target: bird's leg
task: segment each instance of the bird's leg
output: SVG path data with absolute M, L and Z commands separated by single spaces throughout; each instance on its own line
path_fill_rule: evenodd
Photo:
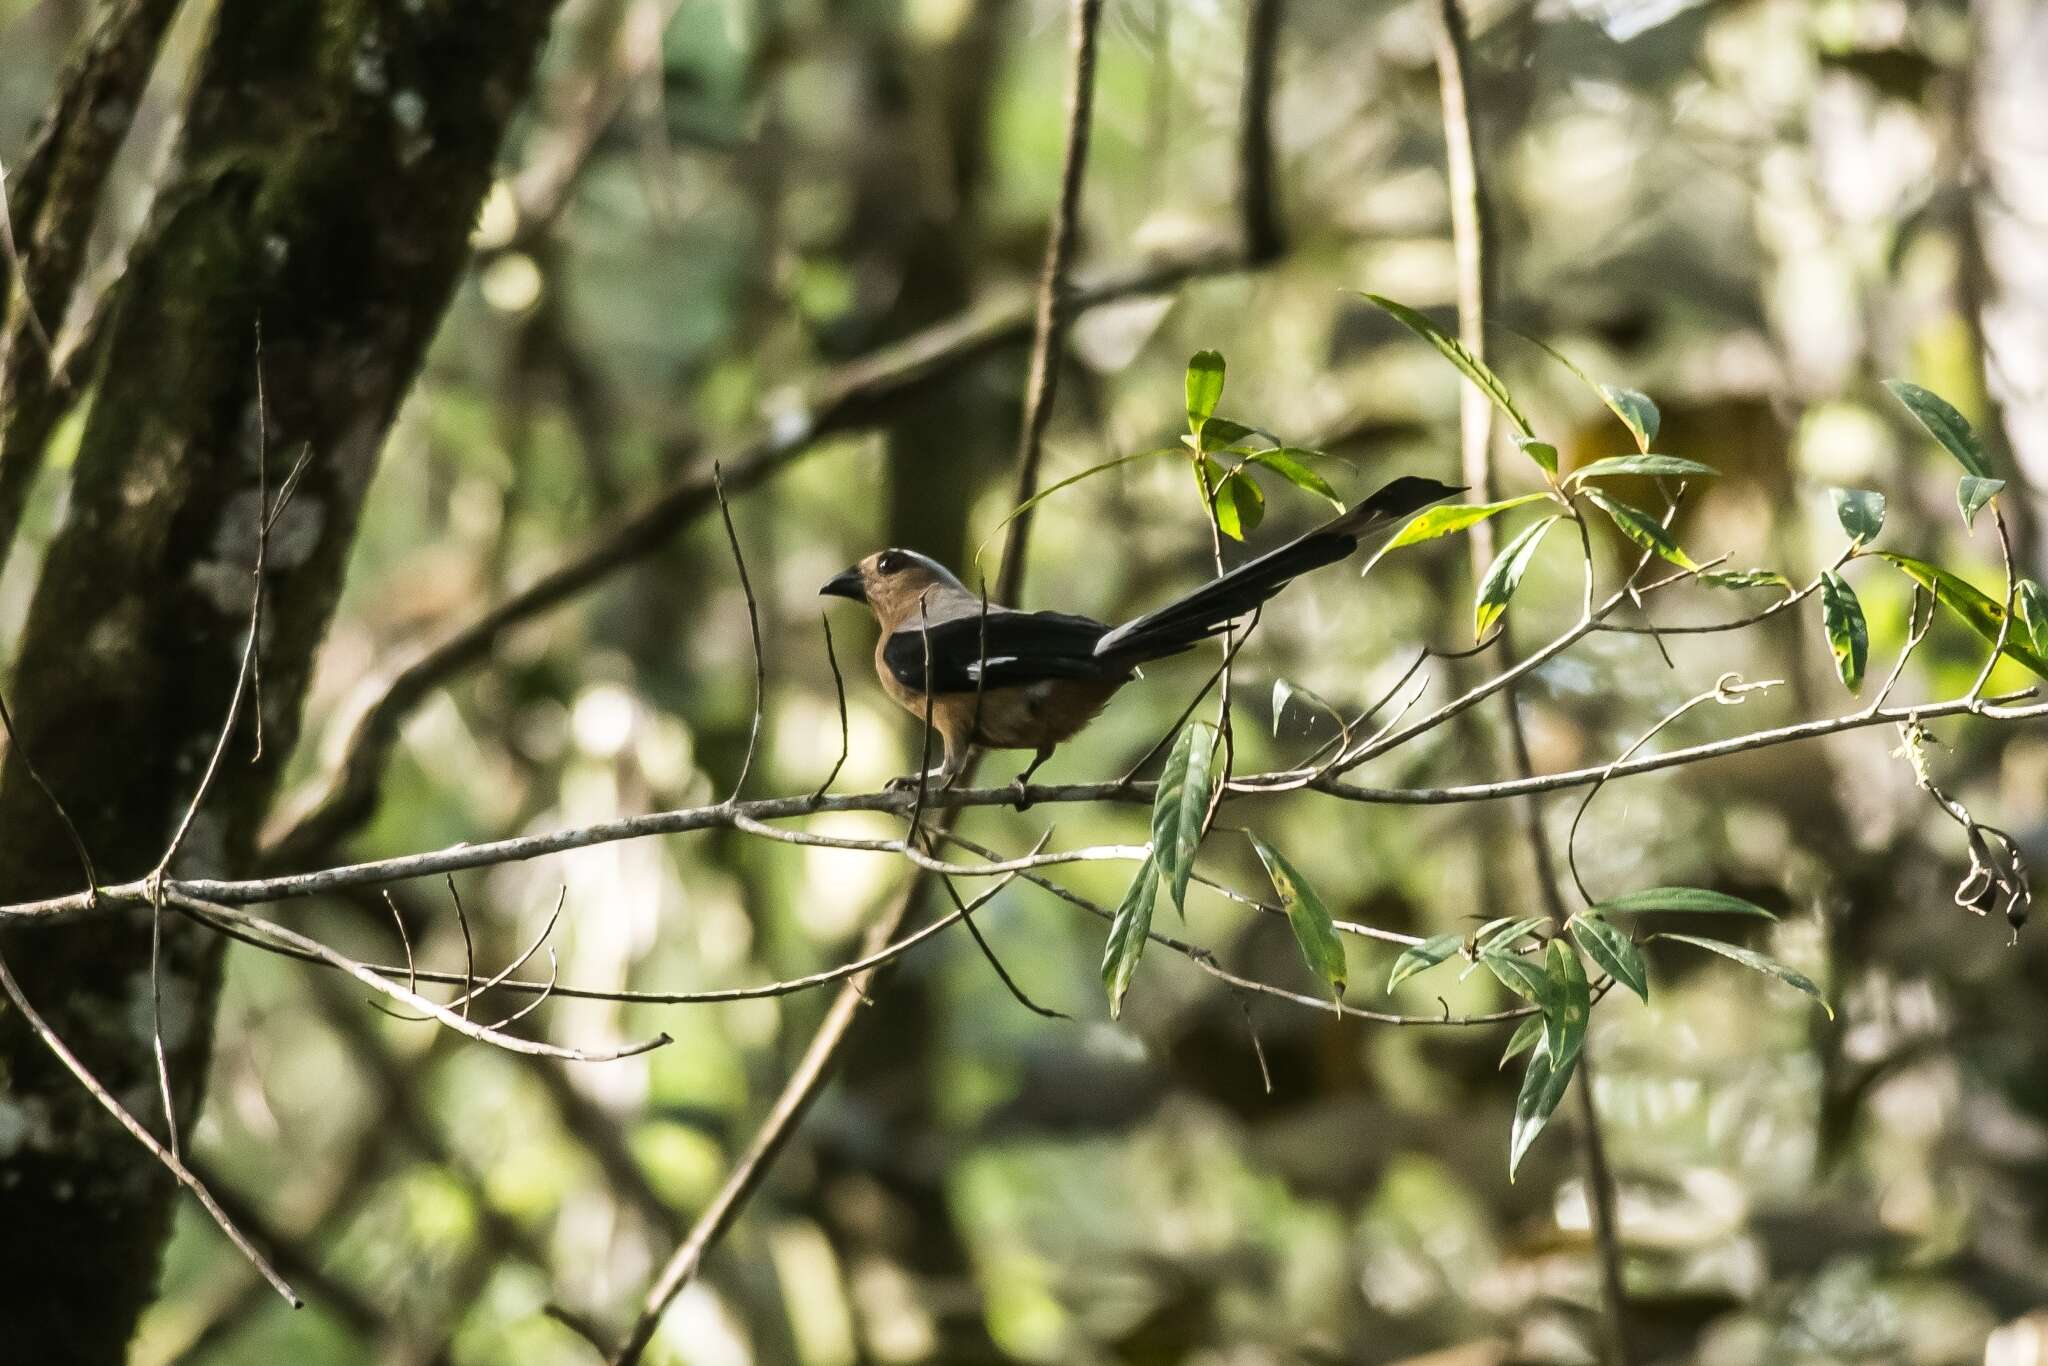
M 1054 751 L 1054 746 L 1047 745 L 1039 747 L 1029 765 L 1018 775 L 1013 784 L 1015 809 L 1021 812 L 1027 809 L 1030 805 L 1026 795 L 1029 780 L 1039 767 L 1049 759 Z

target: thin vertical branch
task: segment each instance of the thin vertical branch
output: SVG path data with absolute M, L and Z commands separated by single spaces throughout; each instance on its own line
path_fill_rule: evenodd
M 1057 389 L 1059 359 L 1072 309 L 1068 276 L 1079 225 L 1082 186 L 1092 123 L 1096 45 L 1103 0 L 1071 0 L 1070 71 L 1066 102 L 1066 133 L 1060 195 L 1050 227 L 1040 283 L 1019 450 L 1015 504 L 1026 504 L 1036 494 L 1044 437 Z M 1014 601 L 1022 579 L 1022 556 L 1036 512 L 1028 506 L 1010 523 L 996 594 L 998 602 Z
M 695 1274 L 704 1255 L 733 1224 L 831 1074 L 874 972 L 870 969 L 847 979 L 762 1123 L 735 1162 L 723 1185 L 658 1273 L 611 1366 L 631 1366 L 641 1359 L 669 1305 Z M 1044 430 L 1053 403 L 1057 357 L 1070 311 L 1067 277 L 1078 219 L 1092 111 L 1096 40 L 1102 0 L 1073 0 L 1064 167 L 1038 297 L 1031 364 L 1018 459 L 1018 502 L 1025 502 L 1035 491 Z M 867 929 L 863 951 L 868 954 L 887 944 L 922 896 L 926 879 L 914 876 Z M 996 595 L 999 601 L 1011 601 L 1022 578 L 1031 522 L 1029 512 L 1011 524 Z M 935 839 L 948 834 L 960 808 L 951 806 L 939 815 Z
M 1285 228 L 1280 210 L 1275 147 L 1272 126 L 1272 108 L 1276 78 L 1278 38 L 1286 0 L 1250 0 L 1238 152 L 1238 193 L 1245 260 L 1252 265 L 1267 264 L 1281 256 L 1286 248 Z
M 1436 52 L 1446 143 L 1446 161 L 1457 284 L 1460 341 L 1483 361 L 1491 283 L 1487 253 L 1489 217 L 1472 121 L 1469 36 L 1459 0 L 1439 0 Z M 1629 1357 L 1624 1323 L 1625 1301 L 1615 1191 L 1598 1120 L 1590 1044 L 1579 1055 L 1577 1085 L 1581 1152 L 1600 1274 L 1602 1355 L 1608 1366 L 1624 1366 Z M 1472 384 L 1461 387 L 1461 473 L 1476 502 L 1493 501 L 1495 488 L 1491 462 L 1493 412 L 1489 398 Z M 1561 928 L 1569 915 L 1559 888 L 1558 871 L 1544 831 L 1540 801 L 1533 793 L 1517 804 L 1547 915 Z M 1525 778 L 1534 772 L 1516 691 L 1512 686 L 1502 689 L 1510 754 L 1516 774 Z M 1492 523 L 1474 525 L 1470 543 L 1475 584 L 1495 554 Z M 1516 651 L 1504 625 L 1500 646 L 1506 668 L 1513 668 Z

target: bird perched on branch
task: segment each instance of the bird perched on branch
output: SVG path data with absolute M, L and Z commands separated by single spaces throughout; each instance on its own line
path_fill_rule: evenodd
M 1461 490 L 1426 478 L 1404 476 L 1389 483 L 1326 524 L 1252 560 L 1151 612 L 1116 627 L 1086 616 L 1052 611 L 1025 612 L 988 603 L 930 557 L 903 548 L 877 551 L 829 580 L 819 591 L 867 603 L 883 631 L 874 656 L 881 684 L 890 697 L 921 720 L 927 715 L 945 744 L 940 768 L 921 775 L 949 783 L 965 765 L 972 746 L 1036 750 L 1032 762 L 1017 779 L 1018 791 L 1059 745 L 1086 726 L 1143 663 L 1182 653 L 1258 607 L 1303 573 L 1343 560 L 1377 532 L 1389 532 L 1409 515 Z

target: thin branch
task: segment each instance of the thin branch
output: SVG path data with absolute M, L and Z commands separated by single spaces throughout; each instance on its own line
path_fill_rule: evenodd
M 1279 32 L 1285 6 L 1284 0 L 1250 0 L 1247 19 L 1246 50 L 1238 149 L 1238 206 L 1246 261 L 1257 264 L 1276 260 L 1286 250 L 1286 235 L 1280 212 L 1275 145 L 1272 123 Z
M 86 881 L 82 904 L 89 907 L 97 904 L 99 879 L 89 851 L 79 830 L 61 801 L 35 764 L 28 750 L 23 744 L 4 699 L 0 696 L 0 727 L 5 729 L 11 752 L 19 758 L 25 771 L 47 800 L 63 826 L 80 862 Z
M 840 753 L 831 770 L 812 795 L 813 800 L 821 799 L 837 779 L 850 754 L 850 730 L 844 678 L 836 657 L 829 614 L 821 613 L 826 653 L 834 684 L 841 743 Z
M 758 606 L 725 493 L 722 468 L 714 461 L 712 478 L 715 495 L 746 603 L 754 672 L 755 693 L 746 749 L 742 765 L 728 801 L 736 800 L 744 787 L 754 761 L 761 731 L 766 700 L 766 673 Z
M 81 1085 L 194 1196 L 234 1246 L 293 1309 L 300 1308 L 304 1303 L 226 1214 L 203 1182 L 188 1169 L 179 1157 L 164 1148 L 91 1073 L 28 1001 L 6 962 L 0 956 L 0 986 L 23 1019 Z

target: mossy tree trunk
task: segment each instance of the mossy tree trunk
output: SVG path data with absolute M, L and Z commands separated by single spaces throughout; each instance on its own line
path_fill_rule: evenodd
M 296 733 L 304 685 L 339 591 L 352 535 L 382 439 L 466 260 L 469 231 L 509 119 L 525 91 L 555 0 L 221 0 L 199 69 L 173 177 L 160 195 L 107 327 L 64 526 L 47 554 L 10 686 L 21 742 L 70 809 L 105 879 L 137 877 L 154 865 L 192 792 L 226 713 L 250 608 L 260 446 L 252 343 L 261 320 L 271 492 L 302 446 L 314 453 L 297 498 L 272 535 L 262 651 L 263 758 L 252 763 L 249 730 L 238 736 L 178 871 L 230 875 L 249 867 L 257 828 Z M 0 1306 L 9 1360 L 118 1363 L 153 1288 L 176 1187 L 61 1069 L 15 1015 L 0 1006 Z M 161 1128 L 150 1050 L 149 922 L 126 913 L 9 935 L 0 943 L 29 996 L 132 1113 Z M 180 1111 L 188 1124 L 204 1081 L 222 942 L 167 922 L 163 1028 Z M 0 774 L 0 897 L 10 900 L 76 890 L 82 873 L 51 810 L 11 751 Z

